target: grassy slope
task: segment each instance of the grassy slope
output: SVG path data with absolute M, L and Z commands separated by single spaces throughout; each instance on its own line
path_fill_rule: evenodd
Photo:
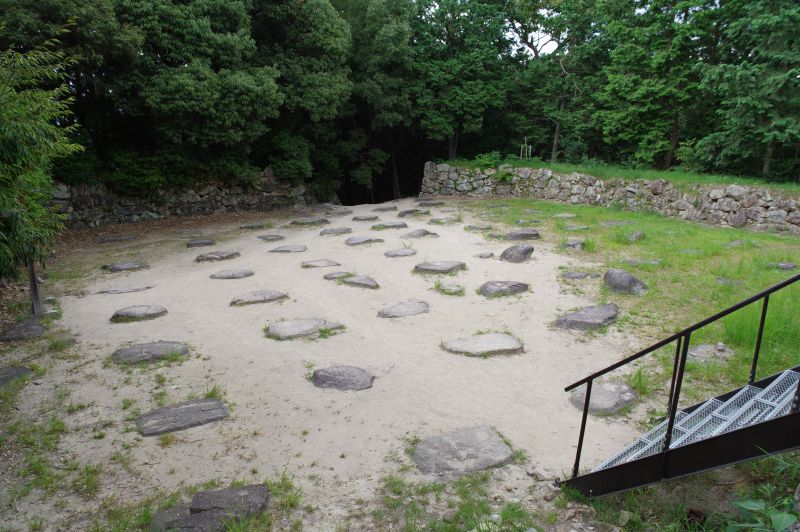
M 643 179 L 665 179 L 674 183 L 676 187 L 686 190 L 697 184 L 704 185 L 719 185 L 726 186 L 734 183 L 745 186 L 760 187 L 791 194 L 800 194 L 800 183 L 787 182 L 783 183 L 772 182 L 757 178 L 727 175 L 705 174 L 679 170 L 662 171 L 651 169 L 636 169 L 611 165 L 554 163 L 542 161 L 537 159 L 511 161 L 515 167 L 547 168 L 559 173 L 570 173 L 575 172 L 589 175 L 603 179 L 612 179 L 619 178 L 628 180 Z M 479 168 L 478 164 L 472 160 L 455 160 L 446 162 L 453 166 L 468 168 Z

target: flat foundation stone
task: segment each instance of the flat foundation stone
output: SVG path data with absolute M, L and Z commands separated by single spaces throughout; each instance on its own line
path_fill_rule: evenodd
M 577 224 L 567 224 L 564 226 L 564 230 L 572 232 L 580 231 L 584 231 L 589 229 L 589 226 Z
M 431 218 L 428 222 L 428 224 L 435 225 L 453 225 L 461 221 L 460 217 L 452 216 L 450 217 L 441 217 Z
M 442 206 L 445 204 L 443 201 L 433 200 L 422 200 L 417 203 L 419 207 L 433 207 Z
M 615 292 L 636 295 L 642 295 L 646 293 L 648 289 L 647 284 L 642 281 L 623 269 L 614 269 L 607 270 L 604 276 L 604 283 L 606 287 Z
M 569 239 L 564 243 L 564 247 L 568 249 L 572 249 L 578 251 L 583 251 L 585 248 L 585 241 L 582 239 Z
M 259 230 L 268 228 L 271 225 L 267 222 L 253 222 L 251 223 L 247 223 L 239 226 L 239 229 L 244 230 Z
M 210 275 L 210 279 L 240 279 L 249 277 L 255 275 L 251 270 L 241 269 L 233 269 L 231 270 L 224 270 Z
M 116 272 L 135 271 L 150 268 L 147 264 L 139 262 L 133 261 L 124 261 L 120 262 L 103 265 L 102 269 L 109 272 Z
M 282 300 L 287 298 L 289 296 L 282 292 L 274 290 L 257 290 L 235 297 L 230 304 L 232 306 L 244 306 L 252 304 L 268 303 Z
M 384 240 L 380 238 L 368 236 L 355 236 L 348 238 L 344 243 L 349 246 L 357 246 L 370 244 L 383 242 Z
M 789 271 L 797 268 L 796 264 L 792 262 L 772 262 L 767 265 L 772 268 Z
M 706 362 L 712 360 L 723 361 L 729 359 L 734 356 L 735 352 L 723 343 L 721 342 L 715 344 L 700 344 L 689 348 L 687 360 L 698 362 Z
M 517 241 L 532 240 L 536 240 L 540 239 L 540 234 L 537 230 L 533 229 L 520 229 L 511 232 L 504 235 L 504 239 L 508 241 Z
M 429 231 L 425 229 L 419 229 L 406 234 L 400 238 L 408 239 L 430 237 L 436 237 L 440 236 L 436 233 Z
M 188 401 L 158 409 L 142 415 L 137 418 L 137 425 L 142 436 L 153 436 L 187 429 L 220 420 L 229 416 L 228 408 L 218 400 L 212 399 L 201 399 Z
M 606 304 L 606 305 L 586 307 L 574 312 L 567 313 L 557 318 L 555 324 L 557 328 L 588 331 L 609 325 L 615 321 L 618 315 L 618 307 L 614 304 Z
M 576 214 L 570 213 L 561 213 L 553 215 L 553 218 L 564 219 L 569 219 L 576 218 Z
M 211 239 L 193 239 L 195 240 L 190 240 L 186 243 L 186 247 L 189 248 L 211 246 L 215 245 L 215 241 Z
M 0 342 L 6 342 L 21 341 L 41 337 L 46 331 L 45 326 L 38 320 L 34 318 L 29 319 L 14 325 L 0 332 Z
M 400 257 L 404 257 L 416 255 L 416 250 L 412 248 L 401 248 L 399 249 L 389 250 L 383 253 L 387 257 L 393 258 Z
M 518 339 L 511 335 L 506 333 L 495 333 L 497 332 L 475 335 L 450 341 L 444 342 L 443 349 L 448 352 L 470 356 L 476 356 L 485 357 L 499 355 L 505 355 L 522 353 L 524 349 L 523 345 Z
M 478 294 L 491 298 L 520 294 L 529 291 L 530 286 L 526 283 L 511 281 L 490 281 L 483 284 L 478 290 Z
M 156 285 L 143 285 L 139 286 L 132 286 L 111 288 L 105 289 L 98 291 L 98 294 L 118 294 L 139 292 L 143 291 L 148 290 L 154 287 Z
M 308 249 L 305 245 L 300 244 L 292 244 L 288 245 L 280 246 L 279 247 L 269 250 L 270 253 L 289 253 L 304 252 Z
M 399 212 L 397 217 L 406 217 L 421 216 L 430 215 L 430 210 L 425 210 L 413 208 L 411 209 L 407 209 Z
M 487 252 L 482 252 L 476 255 L 478 258 L 485 259 L 493 258 L 494 257 L 494 253 L 490 251 L 485 251 Z
M 512 263 L 523 263 L 529 259 L 534 250 L 533 244 L 519 244 L 507 248 L 501 253 L 500 258 L 501 260 Z
M 333 227 L 331 228 L 327 228 L 320 231 L 319 236 L 335 236 L 339 235 L 352 233 L 352 229 L 348 227 Z
M 408 225 L 404 222 L 384 222 L 371 226 L 371 230 L 380 230 L 399 229 L 408 228 Z
M 472 224 L 464 227 L 465 230 L 479 232 L 492 230 L 493 228 L 494 227 L 488 224 Z
M 462 429 L 426 439 L 415 446 L 412 458 L 420 472 L 455 476 L 467 473 L 503 465 L 511 461 L 514 452 L 490 426 L 480 426 L 478 427 Z
M 601 276 L 597 273 L 592 272 L 576 271 L 567 271 L 562 274 L 563 279 L 576 280 L 581 280 L 591 278 L 598 278 Z
M 414 273 L 429 274 L 450 274 L 462 270 L 466 270 L 466 264 L 458 261 L 436 261 L 434 262 L 428 262 L 417 264 L 414 269 Z
M 155 305 L 133 305 L 116 311 L 112 316 L 110 320 L 113 322 L 118 323 L 147 320 L 157 318 L 167 314 L 167 309 L 161 306 Z
M 311 319 L 305 319 L 278 321 L 269 324 L 266 333 L 267 337 L 279 340 L 288 340 L 302 337 L 315 336 L 319 334 L 320 330 L 326 329 L 334 331 L 344 329 L 343 325 L 321 319 L 313 318 Z
M 633 266 L 657 266 L 661 264 L 661 259 L 642 259 L 636 258 L 634 259 L 626 259 L 625 261 L 628 265 Z
M 312 383 L 319 388 L 331 388 L 344 391 L 349 390 L 357 391 L 371 388 L 375 377 L 363 369 L 351 366 L 335 366 L 327 368 L 315 370 L 312 375 Z
M 261 235 L 257 235 L 259 236 L 257 238 L 261 240 L 266 242 L 270 242 L 279 241 L 284 239 L 286 238 L 282 235 L 276 234 L 265 234 Z
M 316 268 L 329 267 L 340 266 L 340 263 L 327 259 L 320 259 L 318 260 L 306 261 L 301 264 L 301 268 Z
M 13 366 L 15 367 L 0 368 L 0 389 L 1 389 L 13 380 L 20 378 L 28 377 L 33 374 L 33 371 L 29 368 L 22 366 Z
M 211 511 L 220 511 L 240 519 L 261 514 L 267 510 L 270 497 L 269 489 L 263 484 L 254 484 L 245 486 L 203 491 L 198 492 L 192 497 L 189 508 L 191 514 L 198 514 Z
M 235 251 L 227 251 L 224 250 L 220 251 L 214 251 L 200 255 L 195 258 L 195 261 L 199 262 L 216 261 L 229 260 L 240 256 L 240 253 Z
M 134 364 L 150 362 L 154 362 L 165 357 L 188 355 L 189 349 L 185 343 L 174 341 L 158 341 L 156 342 L 142 343 L 119 349 L 112 354 L 112 360 L 117 363 L 130 364 Z
M 379 219 L 380 218 L 376 215 L 363 215 L 359 216 L 354 216 L 351 221 L 356 221 L 360 222 L 367 221 L 375 221 Z
M 378 289 L 379 285 L 372 277 L 366 276 L 353 275 L 342 278 L 341 281 L 345 285 L 369 289 Z
M 314 226 L 325 225 L 331 222 L 325 218 L 319 217 L 305 217 L 292 220 L 291 224 L 299 226 Z
M 593 385 L 589 405 L 589 413 L 595 415 L 611 415 L 619 413 L 622 409 L 636 401 L 637 395 L 629 386 L 623 383 L 595 383 Z M 584 409 L 586 388 L 585 385 L 572 391 L 570 395 L 570 402 L 577 408 Z
M 415 299 L 410 299 L 383 309 L 378 312 L 378 316 L 384 318 L 397 318 L 411 316 L 429 312 L 429 304 L 423 300 Z
M 397 211 L 398 209 L 396 205 L 384 205 L 376 207 L 372 210 L 375 212 L 382 212 Z
M 337 271 L 339 272 L 334 272 L 324 275 L 324 280 L 337 280 L 341 279 L 355 275 L 354 273 L 350 272 Z

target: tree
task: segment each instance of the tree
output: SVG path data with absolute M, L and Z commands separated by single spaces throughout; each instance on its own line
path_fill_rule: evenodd
M 59 125 L 69 114 L 68 88 L 64 83 L 66 62 L 62 52 L 54 51 L 57 41 L 47 41 L 24 54 L 10 49 L 0 53 L 0 278 L 13 279 L 18 277 L 20 265 L 27 267 L 31 291 L 32 312 L 37 315 L 45 312 L 39 294 L 35 262 L 42 261 L 61 227 L 60 217 L 46 205 L 52 197 L 52 184 L 49 172 L 54 159 L 79 151 L 81 147 L 68 141 L 68 135 L 75 126 L 63 127 Z M 52 89 L 40 87 L 58 81 L 63 82 Z

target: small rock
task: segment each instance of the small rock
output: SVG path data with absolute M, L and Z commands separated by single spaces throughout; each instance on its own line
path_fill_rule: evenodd
M 568 313 L 557 318 L 555 325 L 560 328 L 567 329 L 583 330 L 584 331 L 597 329 L 601 327 L 609 325 L 616 320 L 618 313 L 618 307 L 614 304 L 606 304 L 606 305 L 586 307 L 577 311 Z
M 418 206 L 421 207 L 430 207 L 443 206 L 444 202 L 443 201 L 433 200 L 422 200 L 418 202 Z
M 321 259 L 315 260 L 302 262 L 301 267 L 304 268 L 314 268 L 329 267 L 340 266 L 340 263 L 327 259 Z
M 573 249 L 579 251 L 583 251 L 585 248 L 585 244 L 584 240 L 580 239 L 569 239 L 564 243 L 564 247 L 568 249 Z
M 526 474 L 530 477 L 537 481 L 544 481 L 546 477 L 535 465 L 531 465 L 526 468 Z
M 215 241 L 211 239 L 196 239 L 190 240 L 186 243 L 186 248 L 202 247 L 215 245 Z
M 197 256 L 195 259 L 196 262 L 218 261 L 225 260 L 229 260 L 240 256 L 240 253 L 235 251 L 227 251 L 222 250 L 218 251 L 214 251 Z
M 379 285 L 374 279 L 368 276 L 351 275 L 343 278 L 341 280 L 342 283 L 347 285 L 361 288 L 374 289 L 378 289 Z
M 567 219 L 576 218 L 576 214 L 570 213 L 560 213 L 552 216 L 554 217 L 552 218 Z
M 266 303 L 278 301 L 285 299 L 289 296 L 285 293 L 273 290 L 257 290 L 235 297 L 230 304 L 232 306 L 243 306 L 253 304 Z
M 319 388 L 333 388 L 339 390 L 350 390 L 357 391 L 367 389 L 372 387 L 375 377 L 361 368 L 349 366 L 336 366 L 327 368 L 315 370 L 312 375 L 312 383 Z
M 14 367 L 0 368 L 0 389 L 1 389 L 13 380 L 21 378 L 25 378 L 34 374 L 32 369 L 22 366 L 12 366 Z
M 240 279 L 249 277 L 255 275 L 251 270 L 243 269 L 232 269 L 230 270 L 224 270 L 210 275 L 210 279 L 223 279 L 227 280 L 232 279 Z
M 771 268 L 783 270 L 787 270 L 787 271 L 796 269 L 796 264 L 792 262 L 772 262 L 768 264 Z
M 629 234 L 628 237 L 628 241 L 632 243 L 635 243 L 640 241 L 644 239 L 645 238 L 645 234 L 643 231 L 639 230 L 640 231 L 635 231 Z
M 131 261 L 124 261 L 115 263 L 103 265 L 102 269 L 106 271 L 113 272 L 135 271 L 150 268 L 147 264 L 139 262 Z
M 396 205 L 383 205 L 381 206 L 376 207 L 372 210 L 375 212 L 382 212 L 397 211 L 397 208 L 398 209 Z
M 357 246 L 383 242 L 384 240 L 380 238 L 368 236 L 355 236 L 348 238 L 344 243 L 349 246 Z
M 251 223 L 247 223 L 239 226 L 239 229 L 246 230 L 259 230 L 267 228 L 271 225 L 266 222 L 253 222 Z
M 470 231 L 474 231 L 479 232 L 492 230 L 492 226 L 488 224 L 471 224 L 473 225 L 468 225 L 464 227 L 465 230 Z
M 269 250 L 270 253 L 291 253 L 304 252 L 308 249 L 305 245 L 299 244 L 291 244 L 289 245 L 285 245 Z
M 458 217 L 439 217 L 435 218 L 432 218 L 427 222 L 432 225 L 450 225 L 458 223 L 462 220 Z
M 479 257 L 477 258 L 485 259 L 492 258 L 494 257 L 494 253 L 489 251 L 485 251 L 487 252 L 482 252 L 475 256 Z
M 334 227 L 328 228 L 321 230 L 319 234 L 321 236 L 335 236 L 339 235 L 352 233 L 352 229 L 348 227 Z
M 520 244 L 509 247 L 502 252 L 500 259 L 507 262 L 516 263 L 522 263 L 529 259 L 534 250 L 533 244 Z
M 262 234 L 264 235 L 259 235 L 257 238 L 263 241 L 267 242 L 271 242 L 283 240 L 285 238 L 283 235 L 275 234 Z
M 614 292 L 636 295 L 642 295 L 646 293 L 648 289 L 648 285 L 625 270 L 619 269 L 609 269 L 604 276 L 604 285 Z
M 567 224 L 564 226 L 564 230 L 573 232 L 577 231 L 581 231 L 588 230 L 589 226 L 584 225 L 572 224 Z
M 111 288 L 105 289 L 98 291 L 98 294 L 118 294 L 138 292 L 148 290 L 154 287 L 154 285 L 142 285 L 140 286 L 134 286 Z
M 153 319 L 163 316 L 167 314 L 167 309 L 161 306 L 153 305 L 133 305 L 116 311 L 111 317 L 111 321 L 115 323 L 120 323 Z
M 720 341 L 718 344 L 701 344 L 691 347 L 688 352 L 687 360 L 698 362 L 705 362 L 711 360 L 727 360 L 734 356 L 735 352 Z
M 221 511 L 230 516 L 240 519 L 261 514 L 267 509 L 270 495 L 267 487 L 263 484 L 256 484 L 240 487 L 231 487 L 222 489 L 201 491 L 196 493 L 192 498 L 189 506 L 191 514 L 198 514 L 213 511 Z
M 439 283 L 435 290 L 444 295 L 455 296 L 461 296 L 465 294 L 465 290 L 464 286 L 454 283 Z
M 511 281 L 490 281 L 483 284 L 478 290 L 479 294 L 490 298 L 506 296 L 527 292 L 530 286 L 526 283 Z

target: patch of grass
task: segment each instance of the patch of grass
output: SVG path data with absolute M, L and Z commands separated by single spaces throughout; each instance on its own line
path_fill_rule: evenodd
M 458 286 L 457 289 L 448 289 L 455 286 L 446 284 L 439 280 L 435 281 L 433 289 L 437 292 L 443 295 L 452 296 L 465 296 L 465 290 L 463 286 Z
M 170 446 L 176 442 L 177 440 L 176 436 L 172 433 L 166 433 L 158 436 L 158 443 L 160 447 L 165 448 Z
M 212 387 L 207 389 L 203 397 L 206 399 L 214 399 L 219 401 L 224 402 L 226 397 L 226 393 L 224 389 L 220 385 L 215 383 Z
M 71 485 L 73 490 L 85 497 L 89 498 L 94 496 L 99 492 L 100 486 L 100 477 L 101 469 L 99 465 L 87 465 L 80 469 L 78 473 L 73 479 Z
M 67 414 L 73 414 L 83 410 L 89 407 L 94 405 L 94 401 L 89 403 L 70 403 L 66 408 Z
M 27 495 L 32 489 L 37 488 L 49 494 L 59 487 L 63 474 L 53 469 L 48 455 L 56 449 L 62 435 L 67 432 L 66 426 L 62 420 L 55 416 L 50 416 L 39 422 L 16 422 L 9 426 L 7 432 L 8 438 L 3 440 L 3 446 L 13 445 L 23 451 L 20 465 L 16 472 L 17 476 L 21 478 L 23 483 L 16 491 L 19 496 Z
M 625 382 L 641 397 L 647 397 L 655 388 L 655 377 L 641 366 L 636 369 L 636 371 L 625 376 Z
M 122 400 L 121 405 L 122 410 L 126 410 L 130 408 L 134 403 L 133 399 L 128 398 L 126 398 Z
M 63 351 L 69 347 L 74 343 L 73 339 L 69 337 L 58 337 L 51 340 L 48 345 L 48 350 L 55 352 L 59 352 Z
M 307 360 L 304 364 L 306 371 L 304 375 L 305 379 L 311 381 L 313 377 L 314 370 L 316 366 L 316 364 L 312 362 L 308 361 Z
M 0 412 L 4 413 L 11 410 L 15 403 L 18 395 L 28 382 L 29 378 L 30 377 L 25 376 L 21 377 L 18 377 L 6 383 L 0 390 Z
M 275 504 L 284 511 L 292 510 L 298 507 L 302 498 L 302 490 L 294 484 L 294 477 L 285 469 L 277 480 L 267 479 L 265 483 Z
M 318 333 L 318 337 L 321 338 L 328 338 L 338 333 L 341 329 L 323 327 L 319 329 Z

